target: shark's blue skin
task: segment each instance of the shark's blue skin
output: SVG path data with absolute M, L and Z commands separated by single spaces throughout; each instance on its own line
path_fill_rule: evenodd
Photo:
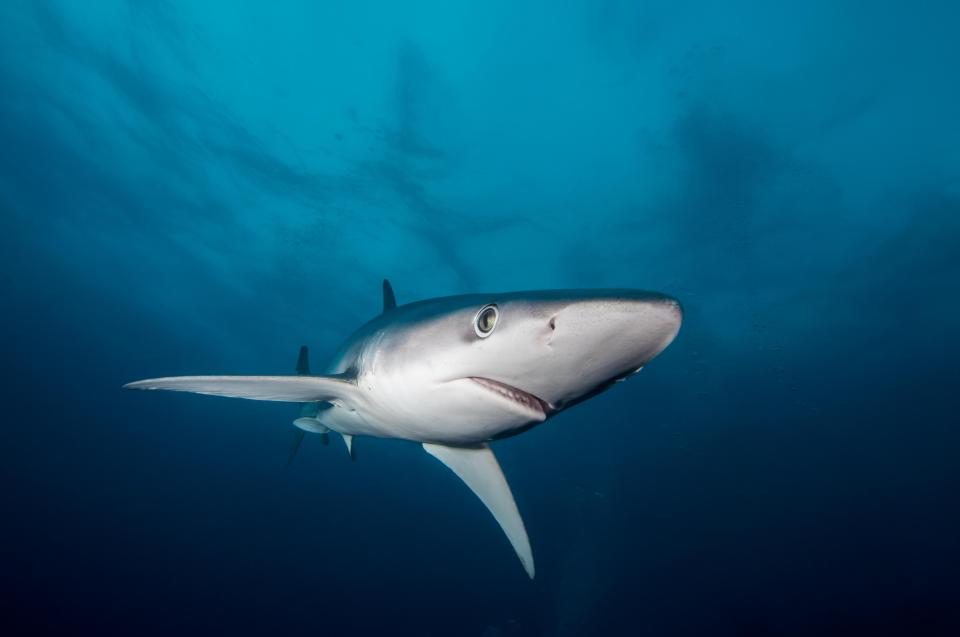
M 534 575 L 533 558 L 523 523 L 488 442 L 521 432 L 598 393 L 638 371 L 670 344 L 678 332 L 683 317 L 678 303 L 667 295 L 633 290 L 572 290 L 479 294 L 438 298 L 397 307 L 389 284 L 384 281 L 384 312 L 357 330 L 340 349 L 323 376 L 198 376 L 150 379 L 126 385 L 135 389 L 164 389 L 243 398 L 326 404 L 324 409 L 305 409 L 295 423 L 302 431 L 341 433 L 350 450 L 353 436 L 362 435 L 418 441 L 466 482 L 492 512 L 512 543 L 530 577 Z

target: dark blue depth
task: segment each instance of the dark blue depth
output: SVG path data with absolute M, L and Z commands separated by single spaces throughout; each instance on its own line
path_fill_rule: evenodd
M 0 405 L 0 633 L 517 636 L 524 635 L 960 635 L 960 372 L 960 85 L 956 3 L 441 2 L 431 3 L 37 2 L 0 2 Z M 547 288 L 632 287 L 668 292 L 683 302 L 686 320 L 677 341 L 641 374 L 541 426 L 494 445 L 527 524 L 538 567 L 531 583 L 493 519 L 453 475 L 414 444 L 358 438 L 352 463 L 339 440 L 307 436 L 293 465 L 287 464 L 298 406 L 120 390 L 124 382 L 153 376 L 202 373 L 293 374 L 299 345 L 308 344 L 317 370 L 351 330 L 380 310 L 382 277 L 393 281 L 399 303 L 448 294 Z

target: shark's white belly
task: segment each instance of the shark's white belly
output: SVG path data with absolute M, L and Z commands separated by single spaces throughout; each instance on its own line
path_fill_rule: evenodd
M 487 441 L 507 432 L 543 421 L 546 417 L 468 379 L 460 379 L 439 383 L 400 383 L 385 379 L 376 379 L 366 375 L 357 380 L 363 399 L 353 408 L 337 405 L 320 413 L 320 421 L 332 430 L 349 435 L 362 435 L 446 444 L 472 444 Z

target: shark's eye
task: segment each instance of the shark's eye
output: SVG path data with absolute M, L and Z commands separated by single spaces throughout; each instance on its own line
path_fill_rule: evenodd
M 477 336 L 484 338 L 490 335 L 495 328 L 498 318 L 498 307 L 494 304 L 490 304 L 482 308 L 475 317 L 474 322 L 474 326 Z

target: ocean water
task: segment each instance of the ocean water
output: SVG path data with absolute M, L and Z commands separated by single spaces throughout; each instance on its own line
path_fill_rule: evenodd
M 754 2 L 85 2 L 8 0 L 0 4 L 0 352 L 2 356 L 0 463 L 0 633 L 13 634 L 250 634 L 499 636 L 642 635 L 960 635 L 960 372 L 960 44 L 956 3 Z M 353 463 L 339 441 L 309 436 L 289 466 L 295 405 L 120 390 L 125 382 L 163 374 L 292 374 L 301 343 L 319 368 L 353 329 L 380 311 L 382 278 L 391 278 L 400 303 L 450 294 L 554 288 L 631 287 L 669 292 L 683 303 L 686 319 L 677 340 L 640 375 L 526 433 L 493 444 L 525 520 L 537 562 L 537 579 L 529 580 L 493 519 L 455 477 L 413 443 L 360 438 Z

